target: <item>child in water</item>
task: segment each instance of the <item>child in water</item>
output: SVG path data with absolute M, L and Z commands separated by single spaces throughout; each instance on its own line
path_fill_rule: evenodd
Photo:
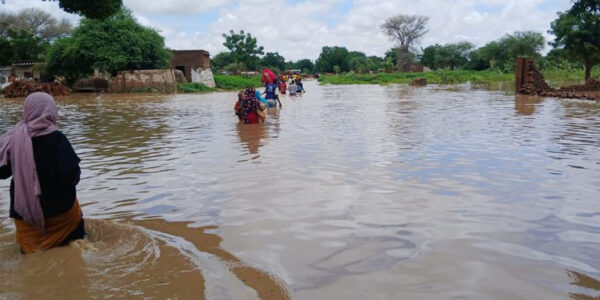
M 293 80 L 292 80 L 289 86 L 288 87 L 289 93 L 290 91 L 290 96 L 295 96 L 297 92 L 297 86 Z

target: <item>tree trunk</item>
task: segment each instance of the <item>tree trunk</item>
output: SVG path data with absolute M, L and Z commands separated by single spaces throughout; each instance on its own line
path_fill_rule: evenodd
M 585 80 L 586 82 L 590 79 L 591 75 L 591 70 L 593 66 L 591 61 L 586 61 L 585 66 Z

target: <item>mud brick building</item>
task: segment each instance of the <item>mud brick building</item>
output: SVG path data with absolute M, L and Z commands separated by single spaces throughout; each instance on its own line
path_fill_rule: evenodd
M 182 71 L 185 77 L 188 82 L 193 82 L 193 71 L 210 69 L 210 63 L 209 52 L 202 50 L 171 50 L 173 56 L 171 62 L 171 68 Z

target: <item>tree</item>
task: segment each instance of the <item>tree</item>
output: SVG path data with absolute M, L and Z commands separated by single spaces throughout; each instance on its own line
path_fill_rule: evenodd
M 113 74 L 121 70 L 159 69 L 168 67 L 171 54 L 165 47 L 163 38 L 154 30 L 138 24 L 128 9 L 122 9 L 119 13 L 105 20 L 82 19 L 80 26 L 75 29 L 71 37 L 58 39 L 49 50 L 46 59 L 47 74 L 64 76 L 70 84 L 78 79 L 91 75 L 95 68 L 101 72 Z
M 375 56 L 370 56 L 368 57 L 367 58 L 367 62 L 368 64 L 367 69 L 370 71 L 376 71 L 380 69 L 384 69 L 384 63 L 385 59 L 381 57 Z
M 397 65 L 398 49 L 394 48 L 393 48 L 386 51 L 384 59 L 392 62 L 394 66 Z
M 221 52 L 211 58 L 211 66 L 214 71 L 217 71 L 224 70 L 225 66 L 229 65 L 230 64 L 235 63 L 235 59 L 234 58 L 230 53 L 226 52 Z
M 441 66 L 445 68 L 450 68 L 452 71 L 458 67 L 464 67 L 469 61 L 469 55 L 474 46 L 468 42 L 460 42 L 458 43 L 448 44 L 442 47 L 440 52 L 439 59 Z
M 585 79 L 588 80 L 591 76 L 591 68 L 600 62 L 600 23 L 600 17 L 596 6 L 585 7 L 582 3 L 590 1 L 577 1 L 573 8 L 566 12 L 558 14 L 558 18 L 552 23 L 550 33 L 555 35 L 555 40 L 550 44 L 555 48 L 561 48 L 580 60 L 585 65 Z
M 43 41 L 29 32 L 24 30 L 18 30 L 9 29 L 5 37 L 0 37 L 0 66 L 6 65 L 19 62 L 36 62 L 43 61 L 45 53 L 48 47 L 48 43 Z
M 282 56 L 277 52 L 267 52 L 260 60 L 260 65 L 263 67 L 268 67 L 274 69 L 276 69 L 280 71 L 285 69 L 285 58 Z
M 30 9 L 25 9 L 16 14 L 10 13 L 0 13 L 0 37 L 6 37 L 10 29 L 17 31 L 23 30 L 29 32 L 43 41 L 51 41 L 58 38 L 67 36 L 72 30 L 72 26 L 67 19 L 58 20 L 42 10 L 35 8 L 28 8 Z
M 383 31 L 391 40 L 396 42 L 398 55 L 397 66 L 403 71 L 407 71 L 414 60 L 415 55 L 411 53 L 411 49 L 428 31 L 426 27 L 430 17 L 421 16 L 400 15 L 389 17 L 381 26 Z
M 484 66 L 488 68 L 496 69 L 504 71 L 512 71 L 514 67 L 514 59 L 517 57 L 530 57 L 538 59 L 542 58 L 540 51 L 544 48 L 545 40 L 541 33 L 530 31 L 516 32 L 512 34 L 507 34 L 498 40 L 487 43 L 484 47 L 479 48 L 470 55 L 472 62 L 469 64 L 471 69 L 480 69 Z
M 263 54 L 263 46 L 257 46 L 257 40 L 249 33 L 245 33 L 242 29 L 239 33 L 235 33 L 233 30 L 230 30 L 230 35 L 222 34 L 225 39 L 224 46 L 229 49 L 229 53 L 233 56 L 235 62 L 239 65 L 241 63 L 247 70 L 254 66 L 259 59 L 258 56 Z
M 349 54 L 348 50 L 344 47 L 340 47 L 336 46 L 332 47 L 326 46 L 322 48 L 322 50 L 316 63 L 318 70 L 322 72 L 335 72 L 334 67 L 336 66 L 340 69 L 336 73 L 349 71 Z
M 99 19 L 105 19 L 115 14 L 121 9 L 122 5 L 122 0 L 109 0 L 95 1 L 85 0 L 87 1 L 79 0 L 41 0 L 44 1 L 58 1 L 61 8 L 65 11 L 69 13 L 79 14 L 88 18 Z M 2 4 L 6 4 L 6 0 L 0 0 Z
M 293 64 L 293 69 L 299 69 L 303 71 L 303 72 L 307 72 L 309 73 L 314 71 L 315 67 L 314 63 L 309 59 L 301 59 L 299 60 Z
M 587 12 L 597 13 L 600 12 L 600 1 L 596 0 L 576 0 L 571 10 L 571 12 L 575 14 Z
M 5 38 L 0 37 L 0 66 L 5 66 L 11 64 L 13 59 L 13 51 L 9 40 Z
M 349 61 L 349 65 L 350 69 L 358 73 L 362 73 L 367 71 L 368 69 L 368 60 L 366 57 L 360 56 L 354 56 L 356 57 L 352 57 Z
M 437 57 L 439 54 L 440 49 L 442 46 L 438 44 L 436 44 L 427 47 L 423 49 L 423 53 L 420 60 L 421 64 L 428 67 L 433 70 L 435 70 L 440 67 L 439 66 L 438 58 Z
M 19 31 L 9 30 L 8 35 L 8 40 L 10 43 L 13 54 L 12 58 L 14 62 L 37 62 L 43 59 L 43 55 L 45 54 L 48 44 L 41 41 L 41 39 L 35 36 L 29 32 L 22 30 Z

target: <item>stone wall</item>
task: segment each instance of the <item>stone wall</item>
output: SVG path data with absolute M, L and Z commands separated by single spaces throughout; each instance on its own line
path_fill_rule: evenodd
M 143 70 L 123 71 L 119 71 L 116 76 L 111 78 L 109 81 L 108 92 L 123 93 L 140 91 L 144 91 L 152 89 L 164 93 L 175 93 L 177 89 L 178 70 L 165 69 L 167 70 Z
M 547 97 L 570 98 L 600 101 L 600 83 L 592 79 L 588 80 L 587 84 L 564 87 L 557 89 L 551 88 L 546 82 L 543 75 L 535 67 L 533 59 L 527 58 L 517 58 L 515 64 L 515 90 L 517 94 L 528 95 L 534 95 Z

